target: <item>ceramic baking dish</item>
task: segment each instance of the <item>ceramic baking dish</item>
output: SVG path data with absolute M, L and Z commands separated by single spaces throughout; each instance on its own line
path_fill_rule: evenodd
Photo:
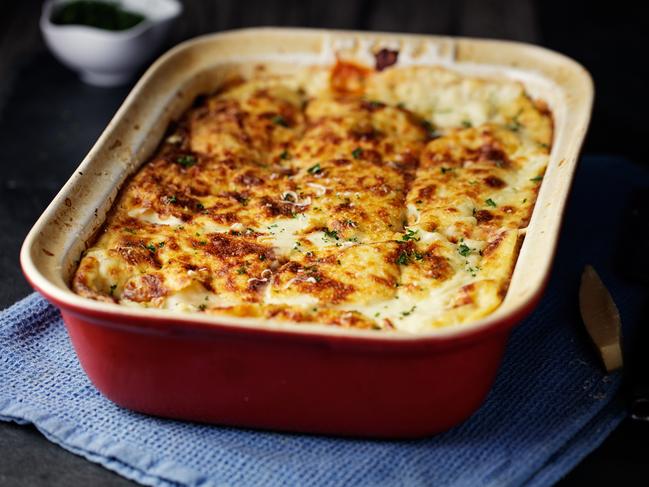
M 113 402 L 130 409 L 159 416 L 223 424 L 303 432 L 380 437 L 420 437 L 447 429 L 471 415 L 481 404 L 494 381 L 511 328 L 535 308 L 547 280 L 578 155 L 589 121 L 593 92 L 590 76 L 579 64 L 559 54 L 534 46 L 510 42 L 461 38 L 297 29 L 258 28 L 221 33 L 189 40 L 163 55 L 142 77 L 81 165 L 42 215 L 23 243 L 21 265 L 30 283 L 60 309 L 81 364 L 97 388 Z M 554 113 L 555 137 L 551 156 L 529 227 L 521 231 L 523 241 L 509 290 L 500 308 L 482 320 L 419 335 L 344 329 L 322 325 L 304 325 L 131 308 L 88 300 L 72 293 L 67 284 L 82 251 L 102 224 L 122 182 L 155 150 L 169 122 L 178 117 L 199 94 L 213 91 L 232 72 L 247 74 L 262 62 L 269 70 L 282 72 L 304 64 L 331 64 L 337 55 L 371 64 L 373 51 L 385 47 L 400 49 L 399 65 L 418 64 L 444 65 L 465 73 L 522 80 L 529 93 L 546 101 Z

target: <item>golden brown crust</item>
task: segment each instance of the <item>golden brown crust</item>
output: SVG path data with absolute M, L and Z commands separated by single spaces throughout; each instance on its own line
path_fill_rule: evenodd
M 464 78 L 438 68 L 397 68 L 382 62 L 380 72 L 341 60 L 328 73 L 328 86 L 317 93 L 294 79 L 266 77 L 231 82 L 212 95 L 200 98 L 170 130 L 156 153 L 124 186 L 101 235 L 80 261 L 71 288 L 83 297 L 124 304 L 303 322 L 318 322 L 345 327 L 417 330 L 467 321 L 488 313 L 501 302 L 517 255 L 518 229 L 527 225 L 547 158 L 552 130 L 551 116 L 543 102 L 531 100 L 519 86 Z M 472 105 L 478 121 L 449 119 L 446 98 L 459 110 Z

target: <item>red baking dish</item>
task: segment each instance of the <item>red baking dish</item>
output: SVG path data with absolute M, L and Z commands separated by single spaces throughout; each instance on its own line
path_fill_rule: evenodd
M 534 46 L 500 41 L 393 34 L 264 28 L 209 35 L 185 42 L 161 57 L 139 81 L 96 144 L 29 233 L 21 252 L 21 265 L 30 283 L 60 309 L 81 364 L 92 381 L 105 396 L 124 407 L 153 415 L 221 424 L 302 432 L 390 438 L 420 437 L 443 431 L 467 418 L 481 405 L 494 380 L 512 327 L 533 310 L 546 283 L 560 229 L 561 218 L 590 114 L 594 88 L 587 72 L 575 62 L 559 54 Z M 524 239 L 505 301 L 494 313 L 478 321 L 416 335 L 343 329 L 318 324 L 298 326 L 288 323 L 131 308 L 86 299 L 72 293 L 67 284 L 82 250 L 103 222 L 122 182 L 153 152 L 169 122 L 178 117 L 198 94 L 213 91 L 228 74 L 247 74 L 259 63 L 279 72 L 301 64 L 331 64 L 336 54 L 363 62 L 381 46 L 400 49 L 399 63 L 443 65 L 458 71 L 523 81 L 529 94 L 546 100 L 554 113 L 555 135 L 551 157 L 529 227 L 520 231 Z

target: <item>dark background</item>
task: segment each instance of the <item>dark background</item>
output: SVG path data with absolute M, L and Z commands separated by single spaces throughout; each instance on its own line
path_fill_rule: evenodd
M 241 27 L 265 25 L 371 30 L 499 38 L 535 43 L 574 57 L 590 71 L 596 84 L 596 98 L 591 127 L 583 152 L 622 155 L 639 164 L 647 164 L 645 153 L 649 138 L 647 82 L 649 78 L 646 48 L 649 44 L 649 9 L 640 2 L 621 1 L 601 3 L 591 2 L 512 0 L 461 0 L 428 1 L 406 0 L 332 0 L 325 2 L 266 0 L 185 1 L 185 11 L 174 27 L 169 45 L 200 34 Z M 129 86 L 105 89 L 86 86 L 48 54 L 38 29 L 41 1 L 1 2 L 0 20 L 0 309 L 31 292 L 18 266 L 19 246 L 30 227 L 90 148 L 129 91 Z M 1 423 L 0 428 L 0 485 L 130 485 L 131 483 L 46 441 L 35 429 Z M 649 425 L 625 420 L 609 439 L 559 484 L 565 486 L 598 485 L 646 485 L 649 481 Z M 600 195 L 592 195 L 599 205 L 606 202 Z

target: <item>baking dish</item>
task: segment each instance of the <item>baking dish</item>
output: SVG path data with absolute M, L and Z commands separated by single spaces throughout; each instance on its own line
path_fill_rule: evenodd
M 99 391 L 119 405 L 138 411 L 167 417 L 233 425 L 304 432 L 377 437 L 419 437 L 446 430 L 469 416 L 481 404 L 495 378 L 511 328 L 535 308 L 547 280 L 578 155 L 587 127 L 594 93 L 589 74 L 573 60 L 541 48 L 512 42 L 427 36 L 295 29 L 258 28 L 211 35 L 184 42 L 160 58 L 139 81 L 87 157 L 31 230 L 21 250 L 21 263 L 28 280 L 44 296 L 59 307 L 82 366 Z M 104 220 L 120 186 L 156 148 L 169 122 L 177 118 L 198 94 L 210 92 L 232 73 L 250 74 L 260 62 L 271 71 L 285 72 L 303 64 L 331 64 L 338 55 L 370 65 L 373 51 L 383 47 L 400 50 L 399 64 L 445 65 L 457 71 L 491 77 L 522 80 L 531 96 L 544 99 L 553 111 L 555 127 L 553 150 L 529 226 L 520 232 L 524 237 L 507 295 L 495 313 L 475 322 L 416 335 L 342 329 L 315 324 L 306 326 L 225 316 L 219 317 L 129 308 L 84 299 L 71 292 L 67 283 L 80 254 Z

